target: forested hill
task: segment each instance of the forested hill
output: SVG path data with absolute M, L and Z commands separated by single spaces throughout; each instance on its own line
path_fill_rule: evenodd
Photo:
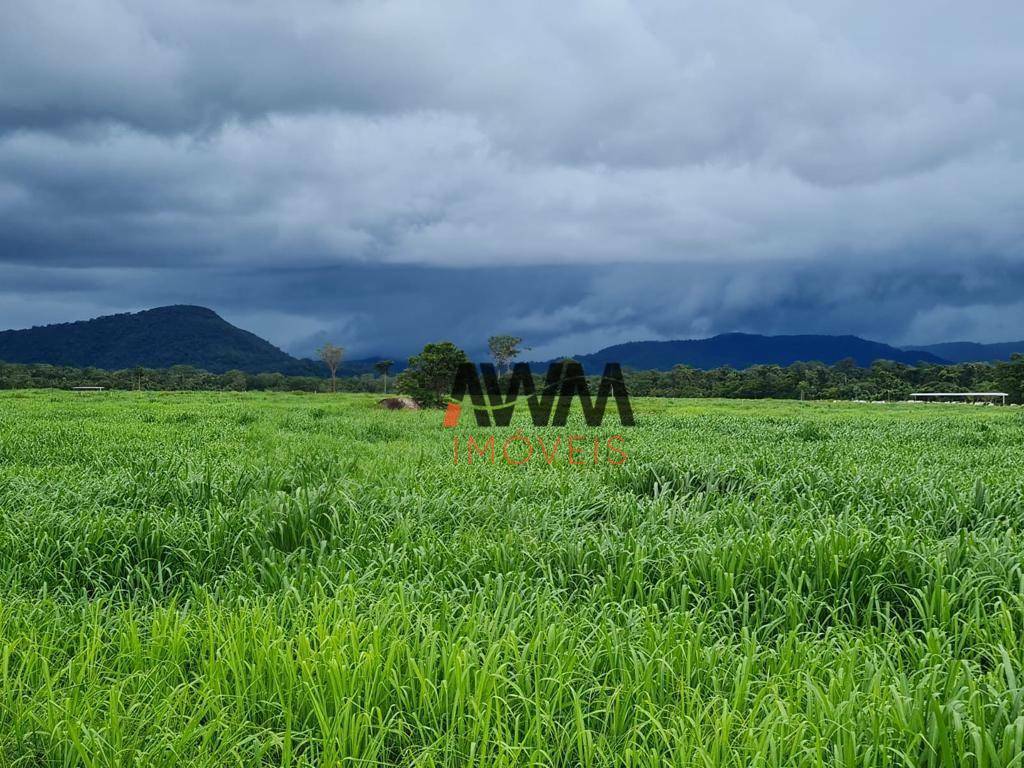
M 854 336 L 804 335 L 767 336 L 754 334 L 730 333 L 704 339 L 688 340 L 632 342 L 611 346 L 592 354 L 572 356 L 588 371 L 599 372 L 607 362 L 616 362 L 636 370 L 669 370 L 677 364 L 708 370 L 726 366 L 741 370 L 754 365 L 789 365 L 793 363 L 815 361 L 831 365 L 845 359 L 851 359 L 859 366 L 866 367 L 876 360 L 882 359 L 912 365 L 919 363 L 943 364 L 949 361 L 927 351 L 907 351 L 885 344 Z
M 176 365 L 189 365 L 215 373 L 236 370 L 252 373 L 277 372 L 292 375 L 323 375 L 323 367 L 313 361 L 296 359 L 254 334 L 231 325 L 212 310 L 198 306 L 176 305 L 151 309 L 135 313 L 116 314 L 83 321 L 0 332 L 0 360 L 13 363 L 38 363 L 117 370 L 140 366 L 148 368 L 166 368 Z

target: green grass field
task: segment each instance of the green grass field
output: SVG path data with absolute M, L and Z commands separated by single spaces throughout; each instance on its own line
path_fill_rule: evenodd
M 3 392 L 0 400 L 0 766 L 927 766 L 1020 766 L 1024 757 L 1024 410 L 957 406 L 871 406 L 766 402 L 637 401 L 638 427 L 624 432 L 629 460 L 624 466 L 452 463 L 452 430 L 441 430 L 441 413 L 381 412 L 363 396 L 219 394 Z

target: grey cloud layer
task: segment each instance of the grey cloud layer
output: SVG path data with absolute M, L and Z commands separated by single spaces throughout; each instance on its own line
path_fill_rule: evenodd
M 285 344 L 304 346 L 322 331 L 369 352 L 405 353 L 422 340 L 520 330 L 546 349 L 573 352 L 631 338 L 674 337 L 729 330 L 858 332 L 900 342 L 962 336 L 1019 338 L 1024 234 L 1024 57 L 1018 39 L 1024 8 L 1011 0 L 976 9 L 960 3 L 599 3 L 231 2 L 9 3 L 0 7 L 0 307 L 6 326 L 53 320 L 56 306 L 97 313 L 169 301 L 205 301 Z M 490 312 L 466 329 L 465 313 L 484 296 Z M 441 301 L 463 306 L 462 314 L 438 308 Z

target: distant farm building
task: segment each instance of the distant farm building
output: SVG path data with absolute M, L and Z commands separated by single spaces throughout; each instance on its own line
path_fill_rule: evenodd
M 992 403 L 999 402 L 1004 405 L 1009 394 L 1002 392 L 921 392 L 910 394 L 910 400 L 926 402 L 932 401 L 945 402 L 966 402 L 970 403 L 985 402 Z
M 106 387 L 98 386 L 78 386 L 72 387 L 72 391 L 81 392 L 91 392 L 104 391 Z

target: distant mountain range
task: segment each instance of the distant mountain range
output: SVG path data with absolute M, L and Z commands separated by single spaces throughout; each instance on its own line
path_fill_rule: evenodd
M 752 334 L 730 333 L 704 339 L 686 340 L 630 342 L 607 347 L 593 354 L 573 356 L 588 371 L 600 372 L 606 363 L 613 362 L 639 370 L 668 370 L 680 363 L 707 370 L 725 366 L 741 369 L 760 364 L 788 365 L 800 361 L 817 361 L 830 365 L 850 357 L 861 367 L 869 366 L 874 360 L 883 359 L 913 365 L 921 362 L 942 364 L 948 361 L 928 351 L 906 350 L 854 336 L 801 335 L 768 336 Z
M 0 332 L 0 361 L 15 363 L 38 363 L 117 370 L 136 367 L 165 368 L 175 365 L 189 365 L 215 373 L 237 370 L 253 373 L 274 372 L 290 375 L 326 376 L 326 369 L 320 361 L 293 357 L 256 335 L 232 325 L 208 308 L 177 304 L 138 312 L 106 316 L 84 321 Z M 574 356 L 588 372 L 599 373 L 608 361 L 639 370 L 668 370 L 679 363 L 706 370 L 724 366 L 742 369 L 759 364 L 787 365 L 800 361 L 816 361 L 831 365 L 848 358 L 864 367 L 881 358 L 906 364 L 1006 360 L 1012 352 L 1024 351 L 1024 343 L 984 344 L 961 342 L 903 349 L 853 336 L 803 335 L 776 336 L 730 333 L 705 339 L 630 342 L 607 347 L 595 353 Z M 344 361 L 340 373 L 346 375 L 370 372 L 378 357 Z M 393 372 L 403 369 L 405 361 L 396 359 Z
M 1009 360 L 1013 353 L 1024 353 L 1024 341 L 986 344 L 972 342 L 953 342 L 922 346 L 911 348 L 904 348 L 909 351 L 913 349 L 931 353 L 953 363 L 978 362 L 989 362 L 1001 360 Z

